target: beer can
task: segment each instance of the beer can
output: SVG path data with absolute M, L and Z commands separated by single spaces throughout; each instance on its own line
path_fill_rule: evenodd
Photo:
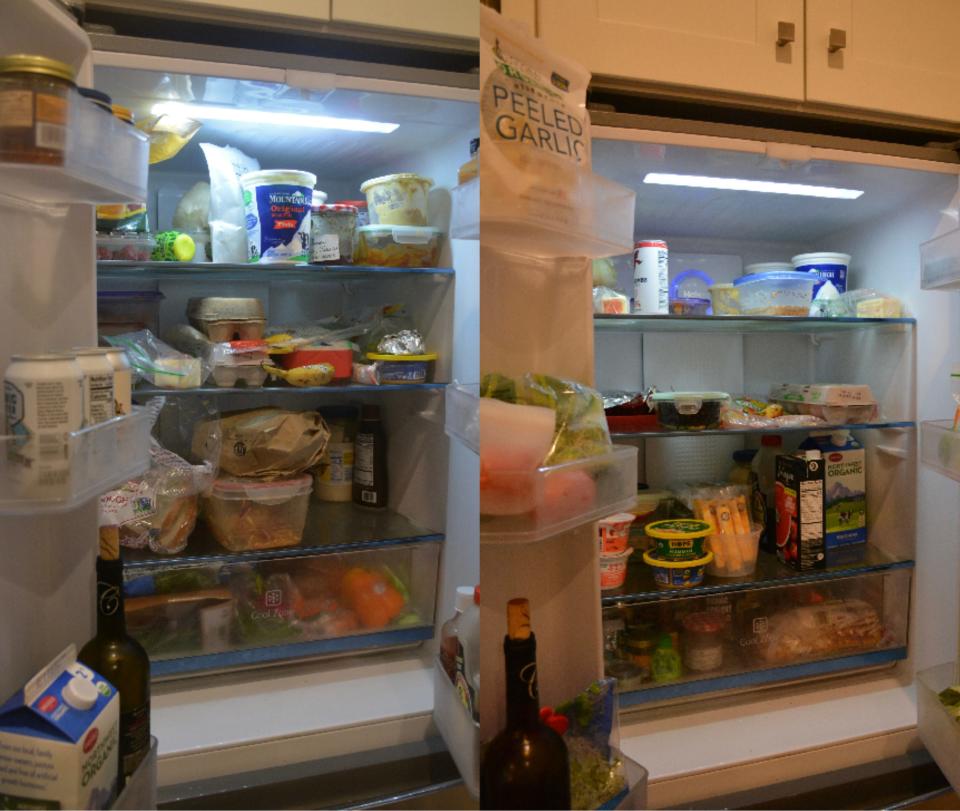
M 643 240 L 635 243 L 634 258 L 634 290 L 633 313 L 645 315 L 669 314 L 669 304 L 668 248 L 666 242 L 661 240 Z

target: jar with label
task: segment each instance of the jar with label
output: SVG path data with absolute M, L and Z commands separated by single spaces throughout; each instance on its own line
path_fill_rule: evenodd
M 70 95 L 75 87 L 75 73 L 72 67 L 62 62 L 42 56 L 20 54 L 0 58 L 0 161 L 6 162 L 63 165 Z
M 314 472 L 315 479 L 314 494 L 318 500 L 336 502 L 350 502 L 353 496 L 354 446 L 354 425 L 348 420 L 341 418 L 334 418 L 327 421 L 330 432 L 330 436 L 319 465 Z
M 116 417 L 114 394 L 114 367 L 102 348 L 81 348 L 74 350 L 77 362 L 83 372 L 84 416 L 84 426 L 90 426 Z
M 654 627 L 649 624 L 628 626 L 622 636 L 623 642 L 622 646 L 623 657 L 639 670 L 642 679 L 649 679 L 652 671 L 652 658 L 657 642 L 657 637 Z
M 683 663 L 690 670 L 696 672 L 708 672 L 722 668 L 724 657 L 723 631 L 725 626 L 723 617 L 715 613 L 706 611 L 689 614 L 683 620 Z
M 354 245 L 354 236 L 357 225 L 357 208 L 349 205 L 335 204 L 321 204 L 312 206 L 311 219 L 311 264 L 349 264 L 353 263 Z

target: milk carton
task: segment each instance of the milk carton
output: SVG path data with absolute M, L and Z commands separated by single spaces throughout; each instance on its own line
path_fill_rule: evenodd
M 865 554 L 867 538 L 866 515 L 865 451 L 849 432 L 841 431 L 813 433 L 800 447 L 820 450 L 824 463 L 824 487 L 825 547 L 827 567 L 861 563 Z
M 0 707 L 0 809 L 57 808 L 102 809 L 110 805 L 116 794 L 118 771 L 119 694 L 113 686 L 93 671 L 76 661 L 76 648 L 71 645 Z

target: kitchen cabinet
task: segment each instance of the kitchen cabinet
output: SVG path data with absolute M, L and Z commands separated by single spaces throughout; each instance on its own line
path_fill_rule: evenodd
M 478 35 L 478 4 L 476 0 L 407 0 L 401 4 L 387 0 L 332 0 L 331 17 L 333 21 L 422 33 L 477 39 Z
M 538 33 L 547 45 L 585 65 L 592 73 L 654 82 L 800 100 L 804 97 L 803 55 L 803 7 L 803 0 L 731 0 L 723 5 L 721 14 L 711 0 L 688 0 L 682 3 L 665 4 L 654 0 L 598 0 L 589 4 L 576 0 L 541 0 L 538 7 Z
M 89 3 L 90 6 L 113 6 L 128 12 L 140 11 L 158 11 L 166 16 L 187 16 L 191 17 L 217 15 L 220 23 L 229 22 L 230 18 L 255 14 L 263 16 L 292 17 L 313 21 L 328 22 L 331 18 L 331 0 L 277 0 L 266 5 L 258 0 L 179 0 L 175 3 L 156 3 L 149 0 L 133 0 L 133 2 L 116 2 L 116 0 L 103 0 L 95 3 Z
M 960 53 L 955 44 L 960 29 L 960 6 L 952 0 L 926 0 L 922 13 L 904 13 L 905 7 L 896 0 L 806 0 L 806 96 L 808 101 L 868 109 L 908 116 L 960 121 L 960 97 L 954 89 L 960 72 Z

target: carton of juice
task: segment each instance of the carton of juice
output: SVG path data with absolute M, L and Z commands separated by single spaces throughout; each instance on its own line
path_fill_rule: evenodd
M 98 674 L 76 661 L 76 648 L 71 645 L 0 707 L 0 808 L 60 808 L 101 809 L 109 807 L 116 794 L 118 775 L 119 694 L 115 688 Z
M 819 449 L 824 461 L 825 564 L 829 567 L 860 563 L 865 555 L 867 538 L 866 511 L 865 450 L 852 436 L 848 430 L 813 434 L 799 446 L 806 449 Z
M 776 458 L 775 521 L 777 553 L 780 561 L 793 568 L 802 571 L 825 568 L 824 525 L 824 465 L 819 451 L 806 451 L 796 455 L 781 455 Z

